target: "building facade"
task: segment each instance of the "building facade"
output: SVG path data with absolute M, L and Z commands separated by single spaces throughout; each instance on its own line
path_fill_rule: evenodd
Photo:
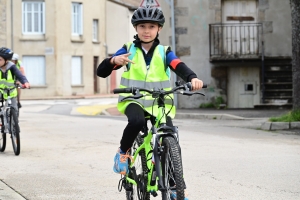
M 116 38 L 113 31 L 106 31 L 111 25 L 118 26 L 123 23 L 125 28 L 129 29 L 129 23 L 128 8 L 132 5 L 125 3 L 114 3 L 114 1 L 94 0 L 83 0 L 75 1 L 67 0 L 63 1 L 55 0 L 17 1 L 1 0 L 0 2 L 2 13 L 0 23 L 0 45 L 11 48 L 14 52 L 18 53 L 24 65 L 26 75 L 31 85 L 31 90 L 27 90 L 23 92 L 22 97 L 46 98 L 55 96 L 88 95 L 99 93 L 105 94 L 110 92 L 110 84 L 107 80 L 96 77 L 96 70 L 99 63 L 109 55 L 109 47 L 113 47 L 114 43 L 112 37 Z M 123 39 L 129 39 L 130 32 L 128 30 Z M 118 18 L 114 18 L 115 13 L 119 12 Z M 120 14 L 120 10 L 126 11 Z
M 174 0 L 176 53 L 203 81 L 209 85 L 208 89 L 203 90 L 206 96 L 178 97 L 178 108 L 196 108 L 204 103 L 213 102 L 222 97 L 228 108 L 252 108 L 264 105 L 291 105 L 292 100 L 291 43 L 291 25 L 290 6 L 288 1 L 274 0 L 190 0 L 182 1 Z M 88 95 L 97 93 L 108 94 L 119 85 L 120 77 L 123 70 L 114 71 L 110 77 L 105 79 L 96 76 L 96 68 L 103 59 L 113 54 L 127 41 L 132 41 L 135 31 L 130 22 L 133 11 L 139 6 L 141 0 L 81 0 L 77 1 L 65 0 L 38 0 L 32 1 L 26 0 L 18 1 L 0 0 L 0 4 L 2 13 L 0 23 L 0 45 L 9 47 L 19 54 L 25 67 L 26 75 L 32 85 L 32 89 L 23 92 L 22 97 L 43 97 L 81 95 Z M 159 37 L 162 44 L 171 46 L 172 35 L 170 1 L 166 0 L 159 0 L 159 4 L 165 15 L 166 22 Z
M 201 0 L 195 1 L 191 0 L 181 1 L 177 0 L 175 4 L 177 53 L 186 64 L 192 68 L 203 81 L 209 85 L 209 88 L 205 90 L 206 97 L 194 97 L 188 98 L 179 96 L 179 107 L 190 108 L 198 107 L 202 102 L 213 102 L 218 97 L 222 97 L 229 108 L 252 108 L 264 105 L 276 105 L 289 106 L 292 100 L 291 43 L 291 15 L 289 1 L 272 0 Z

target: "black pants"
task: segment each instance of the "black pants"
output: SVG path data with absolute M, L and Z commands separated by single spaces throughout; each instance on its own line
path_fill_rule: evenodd
M 149 113 L 145 113 L 145 111 L 138 105 L 134 103 L 130 103 L 127 107 L 125 111 L 125 115 L 126 115 L 128 119 L 128 123 L 123 132 L 123 135 L 120 143 L 120 147 L 123 152 L 125 152 L 130 148 L 131 148 L 134 142 L 134 141 L 138 134 L 142 129 L 145 124 L 145 116 Z M 167 117 L 167 125 L 169 126 L 173 126 L 172 121 L 170 117 Z

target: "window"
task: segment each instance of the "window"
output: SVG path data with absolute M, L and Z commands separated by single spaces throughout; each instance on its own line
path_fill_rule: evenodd
M 97 42 L 98 40 L 98 19 L 94 19 L 93 22 L 93 36 L 92 37 L 94 42 Z
M 73 56 L 72 58 L 71 75 L 71 85 L 82 85 L 82 58 L 79 56 Z
M 23 56 L 23 65 L 25 70 L 25 74 L 30 84 L 34 86 L 42 86 L 46 85 L 45 76 L 45 57 L 43 56 Z
M 44 1 L 23 1 L 22 4 L 22 28 L 23 34 L 44 34 L 45 32 L 45 10 Z
M 82 17 L 83 19 L 82 12 L 82 4 L 80 3 L 72 3 L 72 34 L 75 35 L 82 35 L 83 25 L 83 24 Z

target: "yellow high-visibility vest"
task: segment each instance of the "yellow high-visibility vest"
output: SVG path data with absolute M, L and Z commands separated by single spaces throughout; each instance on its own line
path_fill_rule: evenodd
M 164 47 L 159 44 L 154 50 L 152 59 L 149 66 L 146 65 L 143 53 L 141 49 L 134 47 L 134 43 L 130 42 L 126 44 L 128 52 L 134 52 L 134 56 L 130 59 L 136 64 L 131 64 L 127 71 L 123 72 L 120 85 L 120 88 L 135 87 L 145 88 L 151 90 L 154 88 L 167 90 L 171 90 L 171 85 L 169 76 L 165 62 L 165 57 L 166 51 L 168 47 Z M 122 99 L 127 96 L 132 96 L 132 94 L 127 93 L 123 93 L 119 95 L 118 109 L 121 113 L 125 112 L 127 106 L 131 103 L 136 103 L 142 107 L 146 111 L 152 115 L 157 117 L 158 111 L 157 99 L 154 103 L 154 99 L 151 95 L 138 99 L 127 99 L 121 102 L 121 98 Z M 170 110 L 169 117 L 174 118 L 175 117 L 176 109 L 174 104 L 172 108 L 172 102 L 171 98 L 174 99 L 173 93 L 166 97 L 165 104 L 165 111 L 167 114 Z M 163 48 L 164 55 L 161 55 L 159 48 Z M 140 93 L 146 93 L 145 91 Z

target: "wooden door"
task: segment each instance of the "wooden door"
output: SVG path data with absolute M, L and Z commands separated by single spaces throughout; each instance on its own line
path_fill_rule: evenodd
M 98 87 L 99 89 L 98 85 L 98 81 L 97 70 L 99 57 L 98 56 L 94 56 L 93 64 L 94 66 L 94 93 L 98 93 L 99 92 Z
M 257 39 L 258 41 L 258 26 L 254 24 L 256 23 L 257 11 L 257 0 L 224 0 L 222 8 L 222 22 L 226 24 L 223 28 L 223 47 L 224 47 L 223 51 L 227 54 L 255 54 L 258 50 Z

